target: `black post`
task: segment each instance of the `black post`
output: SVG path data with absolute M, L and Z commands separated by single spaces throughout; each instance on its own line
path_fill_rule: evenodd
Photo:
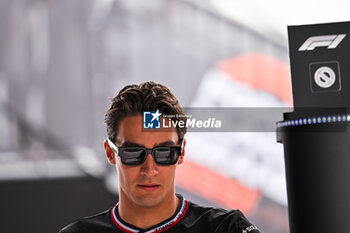
M 277 123 L 277 140 L 284 144 L 285 161 L 290 225 L 290 233 L 306 233 L 315 232 L 320 233 L 343 232 L 350 232 L 350 134 L 349 130 L 350 124 L 350 22 L 295 26 L 288 27 L 294 107 L 294 112 L 284 114 L 284 120 Z

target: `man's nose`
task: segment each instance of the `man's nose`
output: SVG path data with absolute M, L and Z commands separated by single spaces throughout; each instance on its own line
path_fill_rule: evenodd
M 148 153 L 145 161 L 142 165 L 141 170 L 141 174 L 143 175 L 150 176 L 154 176 L 158 174 L 158 169 L 157 165 L 154 160 L 152 154 Z

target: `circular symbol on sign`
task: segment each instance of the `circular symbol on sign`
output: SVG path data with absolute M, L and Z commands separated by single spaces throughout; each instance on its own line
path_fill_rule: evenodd
M 326 88 L 330 87 L 335 83 L 336 77 L 335 72 L 330 68 L 326 66 L 323 66 L 316 70 L 314 77 L 314 79 L 317 85 L 322 88 Z

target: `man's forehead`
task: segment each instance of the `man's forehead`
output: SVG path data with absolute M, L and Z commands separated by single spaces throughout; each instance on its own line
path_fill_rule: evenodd
M 135 144 L 141 145 L 148 144 L 148 145 L 152 144 L 154 145 L 163 143 L 168 141 L 172 141 L 175 145 L 178 140 L 178 134 L 176 128 L 166 129 L 146 129 L 148 130 L 143 129 L 142 118 L 140 114 L 135 116 L 128 116 L 123 119 L 120 123 L 117 133 L 116 141 L 119 145 L 127 142 L 131 142 Z
M 125 144 L 131 145 L 150 146 L 169 145 L 176 145 L 178 140 L 177 135 L 171 135 L 164 137 L 153 137 L 149 136 L 131 137 L 124 137 L 126 136 L 120 134 L 116 137 L 116 141 L 117 145 L 127 145 Z

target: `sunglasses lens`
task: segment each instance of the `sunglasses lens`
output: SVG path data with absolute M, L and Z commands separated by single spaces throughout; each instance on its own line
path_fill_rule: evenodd
M 155 154 L 156 163 L 164 165 L 168 165 L 175 164 L 177 161 L 179 152 L 178 151 L 176 148 L 156 148 L 154 156 Z
M 124 164 L 129 165 L 138 165 L 142 163 L 143 163 L 146 153 L 146 151 L 142 149 L 138 148 L 127 148 L 129 149 L 124 149 L 121 154 L 121 159 Z

